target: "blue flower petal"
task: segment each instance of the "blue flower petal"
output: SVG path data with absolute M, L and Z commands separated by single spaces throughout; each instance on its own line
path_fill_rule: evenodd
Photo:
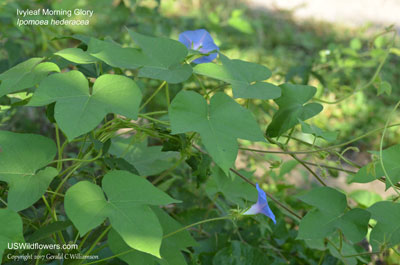
M 252 205 L 250 209 L 245 212 L 244 215 L 252 215 L 260 213 L 265 215 L 271 219 L 276 225 L 276 220 L 275 216 L 272 211 L 269 207 L 267 200 L 267 198 L 265 193 L 259 186 L 257 182 L 256 187 L 258 191 L 258 199 L 256 204 Z
M 259 187 L 258 183 L 256 183 L 256 187 L 258 191 L 258 199 L 257 203 L 261 205 L 265 204 L 266 202 L 268 205 L 266 195 L 264 191 Z
M 214 42 L 211 36 L 207 30 L 203 29 L 198 29 L 200 30 L 188 31 L 183 32 L 179 36 L 179 41 L 185 45 L 189 49 L 197 50 L 202 53 L 208 53 L 215 50 L 219 50 L 219 48 Z M 197 59 L 192 62 L 199 64 L 202 63 L 207 63 L 213 61 L 217 57 L 217 53 L 212 53 L 212 54 Z

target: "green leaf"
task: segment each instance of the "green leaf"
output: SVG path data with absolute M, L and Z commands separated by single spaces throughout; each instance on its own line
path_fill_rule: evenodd
M 158 257 L 162 238 L 162 229 L 157 217 L 153 210 L 147 205 L 164 205 L 177 202 L 166 194 L 155 187 L 145 179 L 141 177 L 125 171 L 109 171 L 104 177 L 102 183 L 102 187 L 108 198 L 106 199 L 100 187 L 87 181 L 82 181 L 70 188 L 65 195 L 65 209 L 68 216 L 82 235 L 101 224 L 108 217 L 112 226 L 119 234 L 128 246 L 137 250 L 151 254 Z
M 298 197 L 300 200 L 317 208 L 309 212 L 303 218 L 300 223 L 298 237 L 298 239 L 318 239 L 323 238 L 331 233 L 335 230 L 335 223 L 342 213 L 343 213 L 347 206 L 346 196 L 334 189 L 329 187 L 322 187 L 313 189 L 305 194 Z
M 153 256 L 143 252 L 133 249 L 127 245 L 120 235 L 113 228 L 108 234 L 108 243 L 110 248 L 112 252 L 116 255 L 127 252 L 127 253 L 123 255 L 119 255 L 118 258 L 124 261 L 130 265 L 156 265 L 157 259 Z
M 47 77 L 40 85 L 34 94 L 29 104 L 31 106 L 41 106 L 56 102 L 55 109 L 55 118 L 60 127 L 65 133 L 70 140 L 90 131 L 96 127 L 108 113 L 114 113 L 122 115 L 132 119 L 136 119 L 138 114 L 139 105 L 142 97 L 141 91 L 134 81 L 126 77 L 117 75 L 103 75 L 98 78 L 94 84 L 92 93 L 89 92 L 89 86 L 88 81 L 81 72 L 73 70 L 69 72 L 56 74 Z
M 179 152 L 162 152 L 162 146 L 147 146 L 147 140 L 138 143 L 132 144 L 130 138 L 125 138 L 119 137 L 112 139 L 112 144 L 109 151 L 112 155 L 123 158 L 136 168 L 140 176 L 148 176 L 155 175 L 173 166 L 174 160 L 179 157 Z
M 128 29 L 130 36 L 141 49 L 146 58 L 144 61 L 143 66 L 139 71 L 139 76 L 163 80 L 167 81 L 169 83 L 180 83 L 188 79 L 192 73 L 192 69 L 190 65 L 186 64 L 182 64 L 188 53 L 186 46 L 178 41 L 164 38 L 149 37 L 135 32 Z
M 365 210 L 356 208 L 346 212 L 347 204 L 346 196 L 342 193 L 330 187 L 319 187 L 321 188 L 316 188 L 299 197 L 300 200 L 317 208 L 311 211 L 301 220 L 299 228 L 298 239 L 311 240 L 323 239 L 333 233 L 337 228 L 341 230 L 346 238 L 347 239 L 355 243 L 359 242 L 366 236 L 368 228 L 368 223 L 371 215 Z
M 304 121 L 316 115 L 321 112 L 323 108 L 321 104 L 316 103 L 312 103 L 304 104 L 314 97 L 317 89 L 311 86 L 301 85 L 288 84 L 284 84 L 280 86 L 282 91 L 282 96 L 274 101 L 279 105 L 279 110 L 275 114 L 272 121 L 268 127 L 266 132 L 269 137 L 276 137 L 281 135 L 288 130 L 292 128 L 299 123 L 299 119 L 300 120 Z
M 337 215 L 341 213 L 345 210 L 347 206 L 347 202 L 346 197 L 343 193 L 340 192 L 335 189 L 328 187 L 318 187 L 320 188 L 315 188 L 300 196 L 297 198 L 306 203 L 315 207 L 321 211 L 327 211 Z
M 400 218 L 400 204 L 390 201 L 382 201 L 374 204 L 367 210 L 372 214 L 371 218 L 376 220 L 378 223 L 374 227 L 370 235 L 370 244 L 372 245 L 373 251 L 380 251 L 381 246 L 391 247 L 400 243 L 400 224 L 398 221 Z
M 214 198 L 215 194 L 219 192 L 223 194 L 227 200 L 242 207 L 246 206 L 245 202 L 253 202 L 257 201 L 257 191 L 255 187 L 246 182 L 242 179 L 237 177 L 233 178 L 228 177 L 219 167 L 213 167 L 211 177 L 208 181 L 206 185 L 206 190 L 207 194 L 210 198 Z M 241 170 L 240 173 L 244 175 L 249 173 Z
M 8 70 L 0 75 L 0 97 L 1 97 L 7 94 L 20 91 L 24 89 L 32 87 L 37 84 L 51 72 L 60 72 L 59 68 L 55 63 L 47 62 L 41 63 L 43 60 L 43 58 L 32 58 L 28 60 L 19 64 Z
M 19 215 L 15 212 L 9 209 L 0 209 L 0 224 L 1 222 L 0 229 L 0 262 L 1 262 L 4 251 L 7 247 L 8 243 L 20 243 L 24 242 L 23 231 L 23 224 L 21 219 Z
M 65 197 L 64 204 L 65 210 L 69 218 L 78 230 L 81 236 L 85 235 L 87 232 L 101 224 L 110 214 L 110 209 L 106 199 L 102 190 L 99 186 L 87 181 L 81 181 L 67 190 Z
M 350 193 L 349 196 L 359 204 L 365 207 L 369 207 L 375 203 L 382 200 L 382 197 L 378 194 L 372 191 L 364 190 L 355 190 Z
M 173 100 L 169 109 L 169 116 L 171 123 L 172 134 L 176 134 L 194 131 L 200 133 L 201 139 L 207 150 L 215 162 L 228 174 L 229 168 L 234 165 L 238 150 L 237 138 L 245 139 L 253 141 L 264 141 L 264 138 L 256 121 L 250 111 L 242 107 L 231 98 L 223 93 L 217 93 L 211 98 L 209 106 L 201 95 L 191 91 L 180 91 Z
M 107 195 L 108 199 L 114 203 L 119 202 L 117 203 L 129 205 L 133 204 L 156 205 L 165 205 L 173 203 L 181 202 L 173 199 L 168 195 L 157 188 L 144 178 L 130 173 L 125 171 L 119 171 L 117 170 L 108 172 L 104 177 L 102 183 L 103 189 Z
M 382 168 L 379 162 L 374 161 L 359 169 L 356 174 L 353 174 L 349 180 L 349 183 L 366 183 L 371 182 L 380 178 L 380 177 L 384 175 Z
M 89 64 L 97 62 L 97 59 L 81 49 L 77 48 L 68 48 L 57 52 L 54 54 L 74 63 L 81 64 Z
M 53 234 L 60 231 L 64 230 L 73 224 L 70 220 L 66 220 L 68 221 L 58 221 L 45 225 L 41 227 L 32 234 L 27 237 L 26 241 L 32 243 L 37 242 L 43 239 L 45 239 L 49 237 Z
M 277 98 L 281 96 L 281 89 L 273 84 L 261 81 L 268 79 L 271 75 L 270 70 L 264 66 L 257 64 L 240 60 L 232 60 L 220 53 L 220 59 L 223 65 L 219 65 L 212 63 L 205 63 L 196 65 L 193 70 L 196 74 L 200 74 L 232 84 L 233 94 L 235 98 L 251 98 L 264 99 L 264 100 Z
M 298 234 L 297 239 L 309 240 L 322 239 L 332 233 L 336 228 L 335 224 L 338 218 L 339 214 L 335 214 L 328 211 L 321 211 L 317 209 L 308 212 L 302 219 L 299 226 L 299 230 Z
M 362 209 L 354 208 L 347 212 L 337 220 L 339 221 L 335 224 L 343 233 L 347 239 L 354 243 L 360 242 L 367 234 L 368 229 L 368 225 L 371 215 L 368 211 Z
M 143 66 L 145 64 L 146 58 L 143 54 L 136 49 L 132 48 L 124 48 L 116 43 L 109 41 L 104 41 L 93 38 L 91 38 L 88 47 L 88 53 L 92 56 L 104 62 L 113 67 L 132 69 L 136 69 Z
M 390 83 L 386 81 L 381 81 L 377 86 L 377 91 L 378 89 L 377 94 L 378 96 L 384 93 L 385 93 L 390 96 L 392 91 L 392 87 Z
M 315 136 L 316 137 L 322 138 L 329 142 L 335 141 L 336 140 L 339 133 L 337 132 L 332 132 L 324 131 L 318 127 L 313 125 L 310 125 L 305 123 L 301 120 L 299 120 L 300 123 L 302 128 L 302 132 L 306 134 L 311 134 Z
M 130 264 L 135 265 L 148 265 L 155 264 L 155 262 L 159 262 L 160 264 L 181 265 L 187 264 L 181 252 L 181 249 L 197 244 L 186 230 L 185 230 L 163 239 L 160 252 L 162 259 L 158 259 L 148 254 L 130 248 L 114 230 L 111 230 L 108 235 L 108 242 L 113 253 L 117 255 L 121 253 L 128 252 L 128 253 L 117 257 Z M 181 228 L 182 226 L 161 209 L 157 207 L 152 207 L 153 212 L 155 213 L 162 227 L 164 236 Z
M 380 160 L 369 163 L 368 165 L 363 167 L 352 177 L 350 181 L 353 182 L 364 183 L 373 181 L 384 176 L 386 177 L 386 190 L 391 187 L 390 179 L 392 183 L 396 183 L 400 181 L 400 165 L 398 162 L 400 159 L 400 144 L 398 144 L 385 149 L 382 153 L 383 164 L 388 175 L 389 176 L 385 176 Z M 379 155 L 379 152 L 372 152 L 371 152 Z
M 336 248 L 331 244 L 327 244 L 327 246 L 329 250 L 332 255 L 340 260 L 346 265 L 357 265 L 357 258 L 361 259 L 362 256 L 356 257 L 357 256 L 348 257 L 344 257 L 342 256 L 352 255 L 356 255 L 360 253 L 353 247 L 355 246 L 348 243 L 344 240 L 340 244 L 340 239 L 339 235 L 336 235 L 330 238 L 330 239 L 332 243 L 336 246 Z M 342 244 L 342 247 L 340 253 L 339 253 L 337 249 L 340 245 L 341 244 Z M 363 262 L 362 264 L 368 264 L 364 262 Z
M 53 179 L 58 173 L 57 169 L 50 167 L 44 168 L 52 161 L 56 153 L 56 147 L 54 143 L 51 139 L 39 135 L 29 134 L 22 134 L 5 131 L 0 131 L 0 181 L 4 181 L 8 183 L 9 187 L 8 196 L 8 207 L 13 210 L 20 211 L 27 208 L 40 199 L 47 189 Z
M 259 265 L 272 264 L 272 260 L 269 260 L 266 254 L 262 252 L 248 244 L 243 243 L 238 241 L 231 241 L 230 245 L 218 251 L 214 257 L 212 264 L 215 265 L 228 264 L 235 265 L 248 264 L 255 265 Z

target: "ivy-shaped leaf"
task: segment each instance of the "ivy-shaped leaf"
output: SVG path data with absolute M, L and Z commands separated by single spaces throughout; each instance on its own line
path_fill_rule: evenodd
M 81 181 L 70 188 L 65 195 L 65 208 L 67 215 L 82 235 L 99 225 L 108 217 L 112 226 L 130 247 L 153 255 L 160 258 L 159 251 L 162 239 L 162 229 L 156 215 L 149 205 L 164 205 L 179 202 L 173 199 L 166 194 L 155 187 L 144 178 L 125 171 L 116 171 L 109 171 L 104 177 L 102 181 L 103 190 L 98 186 L 87 181 Z M 104 195 L 103 189 L 107 196 L 107 200 Z
M 54 54 L 57 55 L 65 59 L 74 63 L 81 64 L 89 64 L 97 62 L 97 59 L 81 49 L 77 48 L 69 48 L 58 51 Z
M 15 66 L 0 75 L 0 97 L 1 97 L 7 94 L 20 91 L 24 89 L 32 87 L 37 84 L 51 72 L 60 72 L 59 68 L 56 64 L 49 62 L 43 62 L 42 64 L 43 58 L 32 58 Z
M 124 158 L 128 162 L 133 165 L 138 172 L 142 176 L 149 176 L 157 174 L 173 166 L 174 162 L 174 158 L 179 158 L 179 152 L 162 152 L 162 146 L 147 146 L 147 140 L 143 141 L 139 143 L 132 144 L 130 138 L 124 138 L 120 137 L 118 138 L 113 138 L 111 146 L 109 152 L 113 155 Z
M 373 251 L 380 251 L 380 247 L 384 246 L 388 248 L 396 245 L 400 243 L 400 224 L 398 221 L 400 218 L 400 204 L 395 202 L 389 201 L 382 201 L 374 204 L 368 210 L 372 215 L 371 219 L 376 219 L 377 223 L 374 227 L 370 235 L 370 244 L 372 245 Z
M 103 75 L 98 78 L 94 84 L 92 93 L 90 94 L 88 80 L 81 72 L 73 70 L 69 72 L 55 74 L 48 77 L 42 81 L 33 96 L 29 104 L 31 106 L 41 106 L 56 102 L 54 114 L 56 120 L 58 124 L 70 140 L 90 131 L 96 127 L 108 113 L 114 113 L 122 115 L 132 119 L 137 119 L 139 105 L 142 97 L 141 91 L 134 81 L 126 77 L 117 75 Z
M 187 264 L 181 252 L 181 250 L 196 244 L 196 243 L 190 235 L 188 231 L 185 230 L 163 239 L 160 251 L 161 256 L 161 260 L 153 256 L 143 252 L 132 250 L 114 230 L 111 230 L 108 236 L 108 242 L 112 251 L 115 255 L 128 251 L 129 253 L 117 257 L 131 265 L 153 265 L 158 263 L 168 265 L 185 265 Z M 157 216 L 162 228 L 164 236 L 181 228 L 181 225 L 161 209 L 157 207 L 151 207 L 154 212 Z
M 211 98 L 209 106 L 201 95 L 192 91 L 180 91 L 173 100 L 169 109 L 169 116 L 171 123 L 172 134 L 176 134 L 190 132 L 194 131 L 199 133 L 203 143 L 209 153 L 215 162 L 228 174 L 229 168 L 233 166 L 237 155 L 238 149 L 237 138 L 245 139 L 253 141 L 264 141 L 263 135 L 255 119 L 250 111 L 242 107 L 231 98 L 223 93 L 217 93 Z
M 190 65 L 183 63 L 188 53 L 186 46 L 178 41 L 165 38 L 150 37 L 128 30 L 131 37 L 137 45 L 141 48 L 143 53 L 146 57 L 142 67 L 139 71 L 139 76 L 168 81 L 168 83 L 180 83 L 188 79 L 192 73 L 192 69 Z
M 311 86 L 301 85 L 287 84 L 280 85 L 282 91 L 282 95 L 280 98 L 273 100 L 279 105 L 279 110 L 275 114 L 272 121 L 268 127 L 266 132 L 269 137 L 275 137 L 279 136 L 299 123 L 299 119 L 300 120 L 304 121 L 316 115 L 321 112 L 323 108 L 321 104 L 317 103 L 312 103 L 304 104 L 307 102 L 314 96 L 316 92 L 316 88 Z
M 281 89 L 273 84 L 261 81 L 266 80 L 271 76 L 271 72 L 267 67 L 257 64 L 236 59 L 232 60 L 220 53 L 220 59 L 223 65 L 219 65 L 212 63 L 205 63 L 196 65 L 193 70 L 196 73 L 220 80 L 232 84 L 233 94 L 235 98 L 250 98 L 263 99 L 265 100 L 279 98 L 281 95 Z
M 132 48 L 123 48 L 118 44 L 114 42 L 108 41 L 104 41 L 93 38 L 91 38 L 88 47 L 87 53 L 96 58 L 104 62 L 113 67 L 132 69 L 136 69 L 143 66 L 145 64 L 146 58 L 139 50 Z
M 8 207 L 15 211 L 20 211 L 27 208 L 40 199 L 47 189 L 53 179 L 59 172 L 53 167 L 46 167 L 53 159 L 56 153 L 57 149 L 54 143 L 51 139 L 39 135 L 29 134 L 22 134 L 5 131 L 0 131 L 0 181 L 4 181 L 8 183 L 9 187 L 8 196 Z
M 321 188 L 316 188 L 299 197 L 299 199 L 306 203 L 315 207 L 316 208 L 312 210 L 301 220 L 299 228 L 298 239 L 310 240 L 321 239 L 332 234 L 336 229 L 340 229 L 346 238 L 354 243 L 361 241 L 366 236 L 368 228 L 368 224 L 370 217 L 368 211 L 362 209 L 356 208 L 346 212 L 347 204 L 346 196 L 342 193 L 330 187 L 319 187 Z
M 7 247 L 8 243 L 20 243 L 25 242 L 23 235 L 23 224 L 21 219 L 19 215 L 15 212 L 9 209 L 0 209 L 0 261 L 1 263 L 4 251 Z

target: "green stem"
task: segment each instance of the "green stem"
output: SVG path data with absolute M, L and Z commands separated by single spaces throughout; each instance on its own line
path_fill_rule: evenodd
M 205 99 L 208 99 L 209 98 L 209 94 L 208 96 L 206 89 L 200 79 L 196 74 L 193 74 L 196 79 L 198 82 L 203 92 Z
M 83 246 L 90 234 L 90 232 L 87 232 L 86 235 L 85 234 L 78 247 L 79 252 L 81 250 Z
M 167 106 L 169 109 L 170 104 L 170 100 L 169 87 L 168 82 L 166 85 L 166 91 L 165 89 L 166 96 L 166 100 Z
M 307 161 L 301 160 L 303 163 L 314 166 L 321 167 L 334 170 L 340 171 L 352 174 L 356 174 L 358 172 L 354 171 L 348 170 L 341 168 L 331 166 L 322 164 L 319 164 Z
M 57 221 L 57 216 L 55 210 L 52 210 L 52 209 L 49 204 L 47 200 L 43 194 L 42 197 L 42 198 L 45 205 L 54 223 L 55 222 Z M 59 232 L 56 233 L 58 234 L 60 239 L 63 244 L 66 244 L 66 242 L 62 234 L 63 233 L 59 231 Z
M 156 119 L 144 114 L 139 114 L 138 116 L 154 122 L 157 123 L 169 126 L 170 124 L 169 122 L 163 121 Z
M 306 154 L 319 152 L 324 151 L 328 151 L 337 148 L 345 146 L 357 141 L 370 135 L 385 129 L 384 128 L 383 126 L 382 128 L 378 128 L 370 131 L 364 134 L 346 142 L 328 147 L 323 148 L 317 147 L 320 149 L 316 150 L 312 150 L 296 151 L 272 151 L 256 149 L 248 148 L 244 148 L 240 147 L 239 149 L 241 150 L 257 152 L 264 153 L 288 154 Z M 386 127 L 389 128 L 399 126 L 400 126 L 400 123 L 396 123 L 388 126 Z M 282 135 L 282 137 L 287 137 L 289 136 Z M 293 137 L 292 137 L 292 139 L 297 139 Z
M 314 98 L 314 100 L 327 104 L 336 104 L 348 98 L 349 98 L 355 94 L 362 91 L 370 86 L 374 82 L 381 71 L 389 55 L 391 50 L 395 43 L 395 39 L 397 34 L 397 30 L 390 30 L 385 32 L 382 34 L 386 34 L 392 32 L 393 32 L 393 36 L 391 41 L 387 48 L 382 60 L 378 66 L 374 74 L 371 79 L 367 83 L 360 87 L 355 89 L 354 92 L 337 100 L 333 101 L 327 101 L 320 99 Z
M 326 254 L 326 249 L 321 256 L 320 261 L 319 259 L 318 265 L 322 265 Z
M 139 109 L 139 112 L 144 109 L 144 108 L 157 94 L 163 87 L 167 82 L 165 81 L 164 80 L 161 84 L 155 91 L 145 102 Z
M 56 143 L 57 145 L 58 155 L 57 170 L 59 173 L 62 169 L 62 150 L 60 144 L 60 140 L 59 129 L 57 124 L 55 124 Z
M 143 115 L 151 116 L 152 115 L 157 115 L 166 114 L 169 112 L 167 111 L 156 111 L 152 112 L 144 113 Z
M 91 252 L 101 240 L 108 232 L 111 228 L 111 226 L 108 226 L 99 236 L 93 243 L 90 248 L 86 251 L 84 255 L 87 255 L 91 253 Z
M 380 142 L 379 155 L 380 160 L 380 164 L 385 175 L 391 186 L 397 194 L 399 196 L 400 196 L 400 192 L 395 188 L 394 189 L 394 185 L 387 171 L 383 162 L 383 147 L 384 137 L 387 130 L 388 125 L 392 116 L 400 105 L 400 101 L 399 100 L 393 109 L 390 113 L 387 119 L 382 135 Z
M 222 216 L 224 217 L 220 217 L 212 218 L 200 221 L 189 225 L 181 228 L 177 230 L 167 234 L 163 236 L 163 239 L 167 238 L 185 230 L 189 229 L 190 228 L 204 223 L 216 221 L 230 219 L 233 217 L 231 216 Z
M 342 255 L 342 257 L 347 258 L 360 256 L 367 255 L 376 255 L 374 254 L 378 255 L 381 253 L 379 252 L 362 252 L 364 253 L 360 253 L 349 255 Z
M 205 223 L 215 221 L 230 219 L 233 217 L 231 216 L 222 216 L 224 217 L 220 217 L 203 220 L 184 227 L 172 232 L 167 234 L 163 236 L 163 239 L 167 238 L 173 235 L 183 231 L 194 226 L 196 226 Z M 118 257 L 119 257 L 132 252 L 136 250 L 135 249 L 131 249 L 126 251 L 125 251 L 109 257 L 103 258 L 103 259 L 87 263 L 86 264 L 86 265 L 99 263 L 105 261 Z

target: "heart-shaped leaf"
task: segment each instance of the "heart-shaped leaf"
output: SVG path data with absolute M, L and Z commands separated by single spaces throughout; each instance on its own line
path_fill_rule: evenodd
M 43 58 L 32 58 L 28 60 L 19 64 L 8 70 L 0 75 L 0 97 L 10 93 L 16 92 L 28 88 L 32 87 L 37 84 L 39 84 L 41 80 L 47 76 L 49 72 L 60 72 L 59 68 L 56 64 L 49 62 L 43 62 L 42 64 Z
M 43 168 L 53 160 L 57 150 L 54 142 L 50 139 L 39 135 L 14 133 L 5 131 L 0 131 L 0 181 L 4 181 L 8 183 L 9 187 L 8 196 L 8 207 L 13 210 L 20 211 L 27 208 L 41 198 L 53 179 L 58 173 L 56 169 L 52 167 Z
M 148 205 L 163 205 L 178 202 L 154 186 L 144 178 L 125 171 L 111 171 L 103 177 L 102 185 L 103 191 L 100 187 L 87 181 L 81 181 L 70 188 L 65 195 L 65 209 L 68 216 L 79 231 L 81 235 L 83 235 L 100 224 L 108 217 L 112 226 L 130 247 L 153 255 L 160 258 L 159 251 L 162 239 L 162 229 L 156 215 Z M 107 200 L 102 191 L 107 195 Z
M 23 235 L 23 224 L 21 219 L 19 215 L 15 212 L 9 209 L 0 209 L 0 224 L 1 222 L 0 229 L 0 262 L 1 262 L 4 251 L 7 247 L 9 243 L 21 243 L 25 241 Z
M 90 131 L 96 127 L 108 113 L 114 113 L 122 115 L 132 119 L 136 119 L 138 114 L 139 105 L 142 97 L 141 91 L 134 81 L 126 77 L 117 75 L 102 75 L 96 81 L 93 87 L 93 92 L 90 94 L 88 81 L 82 73 L 74 70 L 69 72 L 56 74 L 47 77 L 40 85 L 34 94 L 29 104 L 31 106 L 41 106 L 56 102 L 55 109 L 55 118 L 58 124 L 70 140 Z
M 128 263 L 134 265 L 150 265 L 157 264 L 156 262 L 163 264 L 186 265 L 187 264 L 181 252 L 181 250 L 196 244 L 196 243 L 190 235 L 188 231 L 182 231 L 173 235 L 163 239 L 160 251 L 162 260 L 143 252 L 132 250 L 115 231 L 111 230 L 108 236 L 108 242 L 113 253 L 117 255 L 129 251 L 129 252 L 124 255 L 119 256 L 119 258 Z M 151 207 L 158 219 L 162 227 L 164 237 L 165 236 L 181 228 L 181 225 L 161 209 L 157 207 Z

